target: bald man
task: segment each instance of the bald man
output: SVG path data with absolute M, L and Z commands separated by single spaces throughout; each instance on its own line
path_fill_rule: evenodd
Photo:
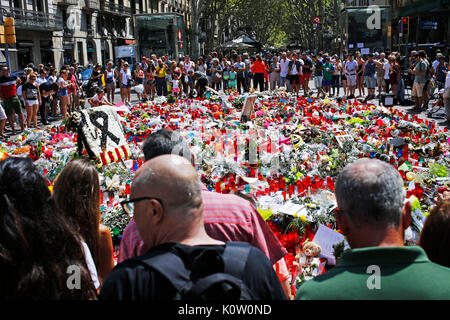
M 146 246 L 150 248 L 147 254 L 118 264 L 106 279 L 100 294 L 100 299 L 148 300 L 170 300 L 175 298 L 180 291 L 176 289 L 186 287 L 188 279 L 192 279 L 194 274 L 201 279 L 210 274 L 221 273 L 230 274 L 240 279 L 248 287 L 253 299 L 284 300 L 285 296 L 283 290 L 270 262 L 262 252 L 246 243 L 237 243 L 238 247 L 248 253 L 242 263 L 243 269 L 238 273 L 232 264 L 239 264 L 232 255 L 227 254 L 230 244 L 212 238 L 206 233 L 203 216 L 203 206 L 202 189 L 195 169 L 187 159 L 176 155 L 162 155 L 147 161 L 137 172 L 131 188 L 130 199 L 122 204 L 127 214 L 133 214 L 138 231 Z M 202 277 L 197 276 L 201 273 Z
M 352 249 L 344 253 L 338 265 L 326 273 L 307 282 L 298 289 L 297 298 L 301 300 L 376 299 L 388 300 L 399 299 L 450 299 L 450 269 L 438 265 L 430 261 L 423 249 L 417 246 L 404 246 L 404 231 L 409 227 L 411 219 L 411 203 L 405 201 L 405 193 L 403 180 L 397 170 L 388 163 L 378 160 L 361 160 L 347 166 L 339 175 L 336 181 L 335 190 L 338 207 L 335 216 L 340 229 L 345 236 Z

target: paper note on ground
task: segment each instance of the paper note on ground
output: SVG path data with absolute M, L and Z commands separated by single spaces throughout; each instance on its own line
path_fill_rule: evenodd
M 335 258 L 333 254 L 334 251 L 333 246 L 334 245 L 344 240 L 345 240 L 344 236 L 341 234 L 323 225 L 319 225 L 318 229 L 313 240 L 312 241 L 320 246 L 322 250 L 319 257 L 327 258 L 328 264 L 332 265 L 336 264 Z M 345 242 L 345 248 L 349 248 L 349 244 Z
M 300 216 L 305 216 L 308 221 L 311 221 L 309 215 L 308 217 L 308 212 L 305 206 L 301 204 L 296 204 L 290 201 L 288 201 L 277 211 L 280 213 L 291 215 L 297 214 L 300 218 Z

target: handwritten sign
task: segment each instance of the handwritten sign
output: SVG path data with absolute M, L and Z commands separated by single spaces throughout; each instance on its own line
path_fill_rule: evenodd
M 319 257 L 327 258 L 328 264 L 332 265 L 336 264 L 335 258 L 333 254 L 334 250 L 332 246 L 346 239 L 342 234 L 341 234 L 323 225 L 319 225 L 319 227 L 312 242 L 319 244 L 322 250 Z M 347 242 L 345 248 L 349 247 Z
M 278 212 L 283 214 L 292 215 L 296 214 L 299 216 L 305 216 L 307 220 L 311 221 L 311 219 L 308 215 L 308 212 L 305 206 L 300 204 L 296 204 L 290 201 L 287 201 L 279 210 L 278 208 Z

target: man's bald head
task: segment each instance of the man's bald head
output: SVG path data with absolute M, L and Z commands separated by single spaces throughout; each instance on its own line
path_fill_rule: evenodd
M 335 192 L 339 208 L 356 226 L 393 227 L 398 227 L 400 222 L 405 198 L 405 194 L 403 181 L 397 170 L 389 164 L 380 160 L 372 159 L 370 160 L 361 160 L 347 166 L 339 175 L 336 181 Z
M 134 206 L 134 217 L 137 228 L 146 246 L 151 247 L 167 242 L 180 242 L 204 230 L 202 195 L 200 183 L 196 171 L 189 161 L 182 157 L 175 155 L 162 155 L 147 161 L 136 173 L 131 189 L 130 199 L 139 199 Z
M 196 170 L 189 161 L 182 157 L 175 155 L 161 155 L 146 162 L 137 172 L 132 188 L 132 192 L 136 192 L 140 196 L 151 196 L 161 199 L 164 205 L 164 208 L 167 213 L 188 213 L 200 209 L 202 205 L 201 187 Z

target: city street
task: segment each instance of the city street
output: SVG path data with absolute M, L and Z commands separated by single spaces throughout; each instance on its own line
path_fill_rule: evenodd
M 318 300 L 331 317 L 347 313 L 339 301 L 380 300 L 377 310 L 384 311 L 382 300 L 447 300 L 450 293 L 450 0 L 326 0 L 0 0 L 0 267 L 0 300 L 79 301 L 145 301 L 143 313 L 151 318 L 180 319 L 226 319 L 231 318 L 286 319 L 285 310 L 297 317 L 310 317 L 295 300 Z M 99 305 L 101 316 L 119 318 L 116 305 Z M 122 309 L 130 318 L 137 305 Z M 306 308 L 317 317 L 321 310 Z

